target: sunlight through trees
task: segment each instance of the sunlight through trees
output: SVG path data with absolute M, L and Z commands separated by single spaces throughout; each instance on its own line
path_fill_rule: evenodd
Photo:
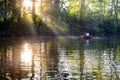
M 18 0 L 20 1 L 12 0 L 0 0 L 0 21 L 1 23 L 10 21 L 14 23 L 18 23 L 22 22 L 22 24 L 25 24 L 32 21 L 35 26 L 40 27 L 41 20 L 42 22 L 48 27 L 55 32 L 62 33 L 62 32 L 66 34 L 70 33 L 77 34 L 81 34 L 86 31 L 96 35 L 98 34 L 99 36 L 102 32 L 103 34 L 101 35 L 112 34 L 119 34 L 120 28 L 120 12 L 119 14 L 120 8 L 120 1 L 118 0 Z M 39 18 L 40 20 L 38 20 Z

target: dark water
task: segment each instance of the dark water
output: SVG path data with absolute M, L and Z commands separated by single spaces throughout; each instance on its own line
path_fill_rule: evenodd
M 23 38 L 0 38 L 0 80 L 120 80 L 120 39 L 116 38 L 95 38 L 91 40 L 83 40 L 78 37 L 56 37 L 58 38 L 52 37 L 41 37 L 37 38 L 33 37 L 25 38 L 21 37 Z

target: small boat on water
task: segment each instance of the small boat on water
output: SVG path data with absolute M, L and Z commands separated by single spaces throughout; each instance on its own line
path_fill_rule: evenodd
M 88 34 L 90 33 L 85 33 L 83 36 L 82 34 L 82 38 L 85 39 L 92 39 L 92 35 Z

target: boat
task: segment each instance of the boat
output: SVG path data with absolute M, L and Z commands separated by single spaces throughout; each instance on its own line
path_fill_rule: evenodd
M 90 33 L 85 33 L 83 36 L 82 34 L 82 38 L 85 39 L 92 39 L 92 35 L 88 34 Z

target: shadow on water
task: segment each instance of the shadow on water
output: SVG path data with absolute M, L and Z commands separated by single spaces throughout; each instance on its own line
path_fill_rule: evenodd
M 17 80 L 15 79 L 22 80 L 95 80 L 93 79 L 100 80 L 119 80 L 120 76 L 120 39 L 115 38 L 107 38 L 103 39 L 101 38 L 97 39 L 93 39 L 88 41 L 83 40 L 78 37 L 28 37 L 22 37 L 20 38 L 1 38 L 0 41 L 0 80 Z

